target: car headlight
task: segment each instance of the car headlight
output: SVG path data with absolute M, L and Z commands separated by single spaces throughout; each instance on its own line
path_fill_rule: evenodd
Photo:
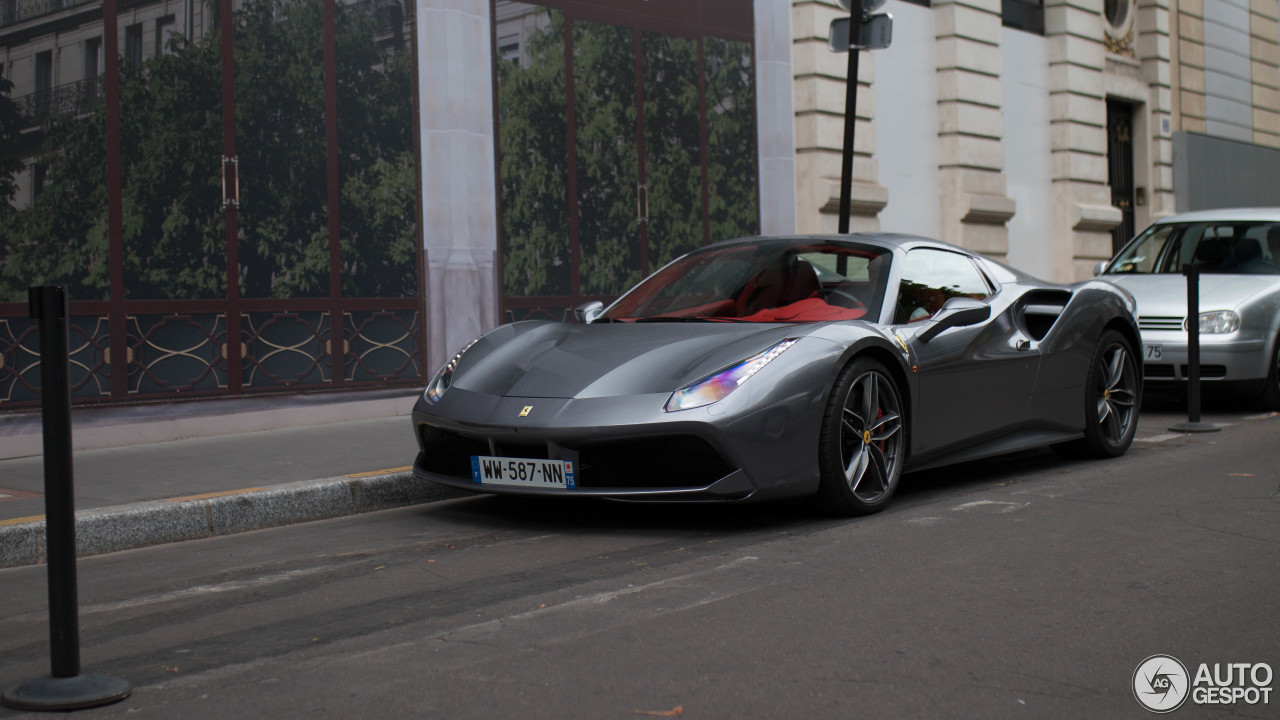
M 674 392 L 664 407 L 667 412 L 697 408 L 717 402 L 726 396 L 787 349 L 797 342 L 797 338 L 789 338 L 728 368 L 716 372 L 692 383 Z
M 428 385 L 423 396 L 432 403 L 438 402 L 444 393 L 451 387 L 453 376 L 464 353 L 477 342 L 479 337 L 469 343 L 454 355 L 435 376 Z
M 1240 328 L 1240 319 L 1237 313 L 1230 311 L 1214 311 L 1199 314 L 1199 334 L 1225 334 L 1234 332 Z M 1183 329 L 1189 332 L 1189 321 L 1184 321 Z

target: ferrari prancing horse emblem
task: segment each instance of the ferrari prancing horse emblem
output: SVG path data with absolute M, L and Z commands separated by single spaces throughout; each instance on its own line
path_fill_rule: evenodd
M 529 415 L 533 408 L 533 406 L 524 406 L 520 412 L 518 416 L 522 418 Z

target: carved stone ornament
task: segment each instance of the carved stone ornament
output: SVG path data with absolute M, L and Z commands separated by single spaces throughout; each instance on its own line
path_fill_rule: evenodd
M 1132 0 L 1104 0 L 1102 10 L 1105 23 L 1104 42 L 1107 51 L 1112 54 L 1131 58 L 1135 58 L 1136 54 L 1133 46 L 1136 9 Z
M 1135 57 L 1135 51 L 1133 47 L 1134 30 L 1131 26 L 1126 34 L 1123 37 L 1115 38 L 1109 30 L 1104 32 L 1104 43 L 1107 51 L 1112 54 L 1133 58 Z

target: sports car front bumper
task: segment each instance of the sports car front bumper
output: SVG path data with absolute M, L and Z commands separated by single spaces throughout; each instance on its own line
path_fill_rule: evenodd
M 592 496 L 637 500 L 710 501 L 769 499 L 815 493 L 819 476 L 817 455 L 821 420 L 831 379 L 829 362 L 788 362 L 785 354 L 719 403 L 670 413 L 663 409 L 669 393 L 599 398 L 498 397 L 454 387 L 437 404 L 420 399 L 411 416 L 420 450 L 413 468 L 417 476 L 447 486 L 484 492 Z M 573 461 L 578 474 L 577 489 L 507 487 L 479 483 L 472 477 L 472 456 Z

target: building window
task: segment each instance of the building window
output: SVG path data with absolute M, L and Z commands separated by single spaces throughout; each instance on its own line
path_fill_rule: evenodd
M 128 67 L 135 70 L 140 70 L 143 58 L 142 49 L 142 24 L 135 24 L 127 27 L 125 34 L 125 60 Z
M 47 181 L 47 171 L 48 167 L 46 164 L 37 162 L 31 166 L 32 176 L 31 186 L 30 203 L 34 204 L 38 198 L 42 193 Z
M 36 53 L 35 58 L 35 76 L 34 81 L 36 93 L 46 93 L 52 88 L 53 74 L 53 58 L 52 51 L 44 51 Z
M 102 42 L 101 37 L 94 37 L 86 40 L 84 44 L 84 80 L 92 80 L 98 77 L 102 72 Z
M 163 54 L 167 54 L 171 38 L 177 33 L 175 19 L 173 15 L 160 18 L 156 21 L 155 50 L 154 54 L 158 56 Z
M 1108 52 L 1118 55 L 1135 58 L 1134 43 L 1134 17 L 1136 13 L 1132 7 L 1133 0 L 1104 0 L 1103 13 L 1108 26 L 1104 28 L 1104 43 Z
M 1104 14 L 1110 25 L 1117 28 L 1122 27 L 1128 15 L 1129 9 L 1129 0 L 1104 0 Z
M 519 63 L 520 43 L 518 33 L 499 38 L 498 43 L 498 55 L 501 60 L 506 60 Z
M 1042 35 L 1044 34 L 1044 9 L 1043 0 L 1002 0 L 1002 20 L 1004 26 Z
M 53 55 L 52 51 L 37 52 L 35 56 L 34 73 L 35 92 L 34 101 L 35 118 L 43 119 L 50 114 L 52 94 L 53 76 Z

